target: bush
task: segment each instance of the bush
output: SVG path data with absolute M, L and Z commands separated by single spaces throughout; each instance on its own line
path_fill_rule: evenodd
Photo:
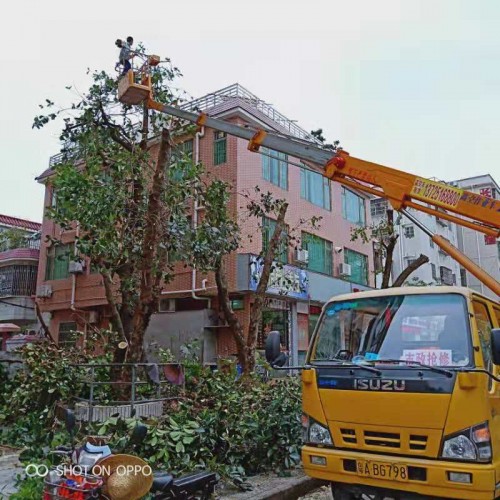
M 282 473 L 300 462 L 299 450 L 301 437 L 300 414 L 300 385 L 298 377 L 287 377 L 265 382 L 255 375 L 238 380 L 234 363 L 226 363 L 220 370 L 214 371 L 202 366 L 193 356 L 185 355 L 186 387 L 180 396 L 167 402 L 165 415 L 158 419 L 147 419 L 148 433 L 143 443 L 135 449 L 127 442 L 137 419 L 110 418 L 103 424 L 81 425 L 78 438 L 83 441 L 86 435 L 95 434 L 110 436 L 110 447 L 120 452 L 136 454 L 149 462 L 152 467 L 178 474 L 201 468 L 208 468 L 237 483 L 242 484 L 245 476 L 270 470 Z M 47 343 L 25 346 L 22 351 L 27 370 L 18 372 L 12 380 L 3 379 L 4 387 L 0 402 L 1 440 L 6 444 L 27 448 L 24 459 L 41 459 L 48 449 L 69 440 L 63 426 L 55 420 L 53 410 L 55 402 L 70 404 L 74 396 L 84 394 L 83 371 L 78 371 L 71 363 L 87 361 L 82 353 L 60 350 Z
M 170 411 L 163 418 L 147 420 L 148 432 L 145 440 L 137 450 L 127 452 L 136 453 L 149 462 L 153 468 L 168 470 L 175 474 L 191 471 L 200 467 L 207 467 L 240 484 L 246 475 L 271 470 L 282 473 L 300 462 L 301 429 L 300 424 L 300 387 L 298 378 L 287 377 L 266 384 L 256 377 L 243 381 L 236 380 L 233 373 L 212 372 L 202 369 L 195 385 L 191 385 L 183 400 L 170 404 Z M 111 418 L 99 427 L 98 434 L 111 436 L 112 446 L 127 450 L 127 438 L 136 423 L 136 419 L 125 419 Z

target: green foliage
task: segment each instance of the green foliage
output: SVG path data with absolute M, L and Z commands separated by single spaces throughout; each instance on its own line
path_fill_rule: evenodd
M 65 434 L 54 423 L 54 409 L 57 402 L 70 401 L 73 396 L 81 394 L 83 389 L 82 378 L 78 374 L 78 369 L 72 364 L 88 362 L 88 354 L 85 350 L 75 349 L 60 349 L 53 344 L 45 341 L 25 345 L 20 350 L 24 364 L 23 368 L 17 371 L 13 377 L 9 378 L 4 370 L 0 375 L 2 389 L 0 396 L 0 442 L 25 449 L 22 455 L 22 459 L 39 458 L 45 454 L 43 450 L 64 442 Z M 103 358 L 95 357 L 94 363 Z
M 300 424 L 300 384 L 298 378 L 286 378 L 267 383 L 262 382 L 255 376 L 243 383 L 234 377 L 234 372 L 229 372 L 204 370 L 190 387 L 186 397 L 171 405 L 171 410 L 164 418 L 147 420 L 148 432 L 145 441 L 134 451 L 148 461 L 152 467 L 170 470 L 176 473 L 191 471 L 199 467 L 208 467 L 240 485 L 244 482 L 245 475 L 271 470 L 282 472 L 300 462 L 301 429 Z M 109 418 L 98 430 L 99 435 L 110 435 L 116 449 L 127 450 L 127 438 L 136 423 L 135 419 Z
M 37 477 L 28 477 L 19 482 L 19 487 L 18 491 L 10 496 L 10 500 L 32 500 L 42 498 L 43 494 L 43 486 L 44 488 L 43 478 Z
M 24 248 L 29 240 L 30 234 L 18 228 L 11 228 L 4 230 L 0 231 L 0 251 L 4 251 L 19 248 Z

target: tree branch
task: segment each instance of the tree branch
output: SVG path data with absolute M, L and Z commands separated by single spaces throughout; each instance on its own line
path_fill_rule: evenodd
M 233 336 L 238 347 L 238 352 L 242 353 L 245 347 L 245 341 L 242 327 L 237 316 L 231 308 L 227 280 L 225 265 L 222 258 L 215 269 L 215 278 L 217 287 L 219 303 L 225 318 L 233 334 Z
M 113 289 L 113 282 L 108 270 L 101 270 L 101 275 L 102 273 L 106 298 L 111 308 L 112 321 L 117 331 L 127 344 L 129 343 L 129 334 L 124 329 L 120 314 L 117 306 Z
M 398 277 L 394 280 L 393 287 L 397 287 L 402 286 L 409 276 L 420 267 L 425 264 L 429 262 L 429 258 L 425 255 L 421 254 L 421 255 L 404 269 Z
M 258 327 L 261 320 L 263 306 L 274 259 L 285 227 L 285 217 L 289 203 L 283 203 L 279 210 L 274 232 L 270 240 L 266 251 L 264 255 L 264 261 L 261 275 L 256 290 L 253 306 L 250 317 L 249 330 L 247 338 L 247 346 L 251 348 L 255 347 L 258 331 Z

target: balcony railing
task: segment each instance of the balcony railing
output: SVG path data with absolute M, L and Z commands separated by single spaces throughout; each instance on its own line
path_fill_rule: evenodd
M 0 268 L 0 296 L 31 296 L 35 294 L 36 288 L 37 271 L 38 265 L 13 265 Z
M 40 250 L 40 238 L 34 239 L 24 239 L 21 241 L 14 241 L 2 242 L 0 245 L 0 252 L 3 252 L 11 250 L 22 249 L 31 249 Z

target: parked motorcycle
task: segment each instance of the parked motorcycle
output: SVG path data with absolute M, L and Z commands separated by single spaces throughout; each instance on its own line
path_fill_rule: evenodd
M 91 442 L 92 438 L 80 447 L 58 447 L 53 453 L 67 457 L 70 462 L 69 473 L 60 474 L 66 470 L 60 466 L 51 470 L 45 480 L 44 500 L 71 498 L 77 500 L 98 499 L 121 500 L 131 500 L 138 499 L 148 493 L 158 500 L 208 500 L 214 492 L 218 479 L 215 473 L 207 471 L 195 472 L 176 478 L 167 472 L 151 471 L 147 463 L 137 456 L 122 454 L 113 454 L 109 446 L 103 443 Z M 135 447 L 142 443 L 147 434 L 147 427 L 139 422 L 132 432 L 129 444 Z M 66 409 L 64 416 L 66 426 L 73 444 L 76 419 L 72 411 Z

